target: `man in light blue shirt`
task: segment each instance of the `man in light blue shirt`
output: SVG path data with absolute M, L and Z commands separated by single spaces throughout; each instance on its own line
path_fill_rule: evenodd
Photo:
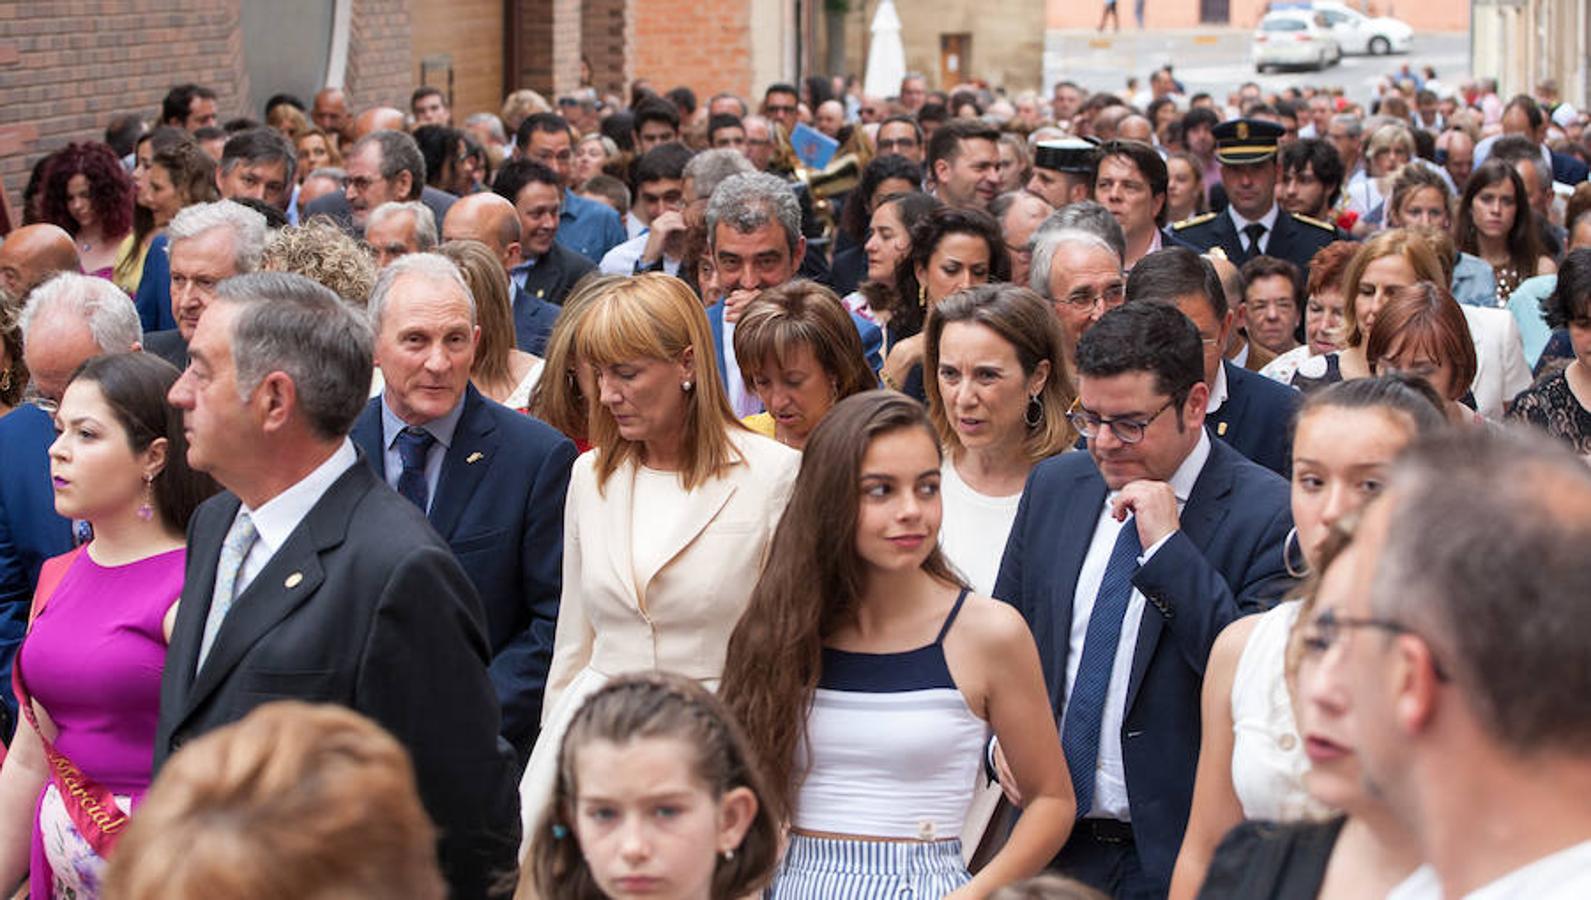
M 520 158 L 536 161 L 550 168 L 558 175 L 565 193 L 556 240 L 560 245 L 584 256 L 595 265 L 611 249 L 626 240 L 627 234 L 617 212 L 605 204 L 582 197 L 571 190 L 574 136 L 569 124 L 562 118 L 552 113 L 542 113 L 526 117 L 517 132 L 517 152 Z

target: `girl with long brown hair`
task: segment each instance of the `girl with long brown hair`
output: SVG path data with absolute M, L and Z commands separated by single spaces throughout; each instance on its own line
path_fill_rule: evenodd
M 809 438 L 794 491 L 747 609 L 731 637 L 722 688 L 725 702 L 745 728 L 767 776 L 767 800 L 790 828 L 790 841 L 772 898 L 887 896 L 979 897 L 1040 870 L 1064 844 L 1076 811 L 1033 639 L 1014 609 L 964 588 L 939 551 L 941 459 L 934 430 L 920 404 L 895 392 L 869 391 L 837 403 Z M 1026 799 L 1022 816 L 1004 848 L 973 878 L 963 864 L 959 836 L 993 729 Z

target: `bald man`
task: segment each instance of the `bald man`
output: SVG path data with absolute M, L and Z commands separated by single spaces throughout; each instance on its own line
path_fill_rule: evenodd
M 1132 114 L 1122 119 L 1116 126 L 1116 137 L 1120 140 L 1131 140 L 1153 145 L 1154 141 L 1154 135 L 1152 126 L 1149 120 L 1142 115 Z
M 316 125 L 322 129 L 342 146 L 351 145 L 353 138 L 350 131 L 351 120 L 345 95 L 341 88 L 327 87 L 316 93 L 313 101 L 311 117 Z
M 444 242 L 465 239 L 479 241 L 493 251 L 504 266 L 505 273 L 521 261 L 522 225 L 514 204 L 497 193 L 479 193 L 463 197 L 452 205 L 443 221 L 442 234 Z M 547 286 L 530 292 L 510 280 L 516 347 L 543 356 L 547 338 L 561 310 L 560 304 L 577 279 L 573 278 L 549 294 Z
M 354 119 L 352 127 L 352 139 L 356 141 L 370 133 L 384 130 L 405 131 L 405 116 L 402 111 L 391 107 L 373 107 L 363 111 Z
M 19 305 L 35 287 L 60 271 L 81 272 L 80 264 L 75 245 L 70 235 L 63 229 L 53 224 L 33 224 L 14 230 L 0 246 L 0 285 Z
M 506 271 L 520 262 L 521 225 L 513 204 L 496 193 L 477 193 L 458 199 L 449 210 L 442 225 L 442 241 L 447 242 L 467 239 L 482 242 L 496 255 Z
M 1027 285 L 1029 280 L 1034 235 L 1042 223 L 1055 210 L 1050 204 L 1036 194 L 1023 190 L 1019 190 L 1000 195 L 991 206 L 991 214 L 996 216 L 1011 263 L 1011 284 Z

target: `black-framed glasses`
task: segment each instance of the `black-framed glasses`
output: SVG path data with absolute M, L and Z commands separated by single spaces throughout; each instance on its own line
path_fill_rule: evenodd
M 1305 650 L 1314 654 L 1323 654 L 1336 644 L 1345 631 L 1360 628 L 1371 628 L 1395 635 L 1410 635 L 1421 637 L 1416 631 L 1405 624 L 1394 619 L 1371 617 L 1357 617 L 1339 616 L 1333 609 L 1325 609 L 1315 614 L 1301 638 Z M 1431 658 L 1434 672 L 1439 681 L 1446 682 L 1451 680 L 1446 670 L 1436 658 L 1433 651 Z
M 1167 410 L 1175 406 L 1177 401 L 1173 398 L 1146 419 L 1140 420 L 1125 418 L 1107 419 L 1081 407 L 1080 401 L 1074 401 L 1072 407 L 1067 413 L 1067 418 L 1080 434 L 1089 439 L 1093 439 L 1099 434 L 1102 427 L 1108 427 L 1117 440 L 1125 444 L 1136 444 L 1144 438 L 1147 428 L 1161 415 Z

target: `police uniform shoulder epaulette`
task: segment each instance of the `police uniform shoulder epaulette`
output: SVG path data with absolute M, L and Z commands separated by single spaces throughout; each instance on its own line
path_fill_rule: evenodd
M 1297 221 L 1335 234 L 1337 230 L 1335 226 L 1320 219 L 1305 215 L 1296 213 L 1291 216 Z
M 1218 216 L 1219 212 L 1206 212 L 1172 224 L 1171 228 L 1175 231 L 1179 231 L 1189 227 L 1199 225 L 1212 220 Z

